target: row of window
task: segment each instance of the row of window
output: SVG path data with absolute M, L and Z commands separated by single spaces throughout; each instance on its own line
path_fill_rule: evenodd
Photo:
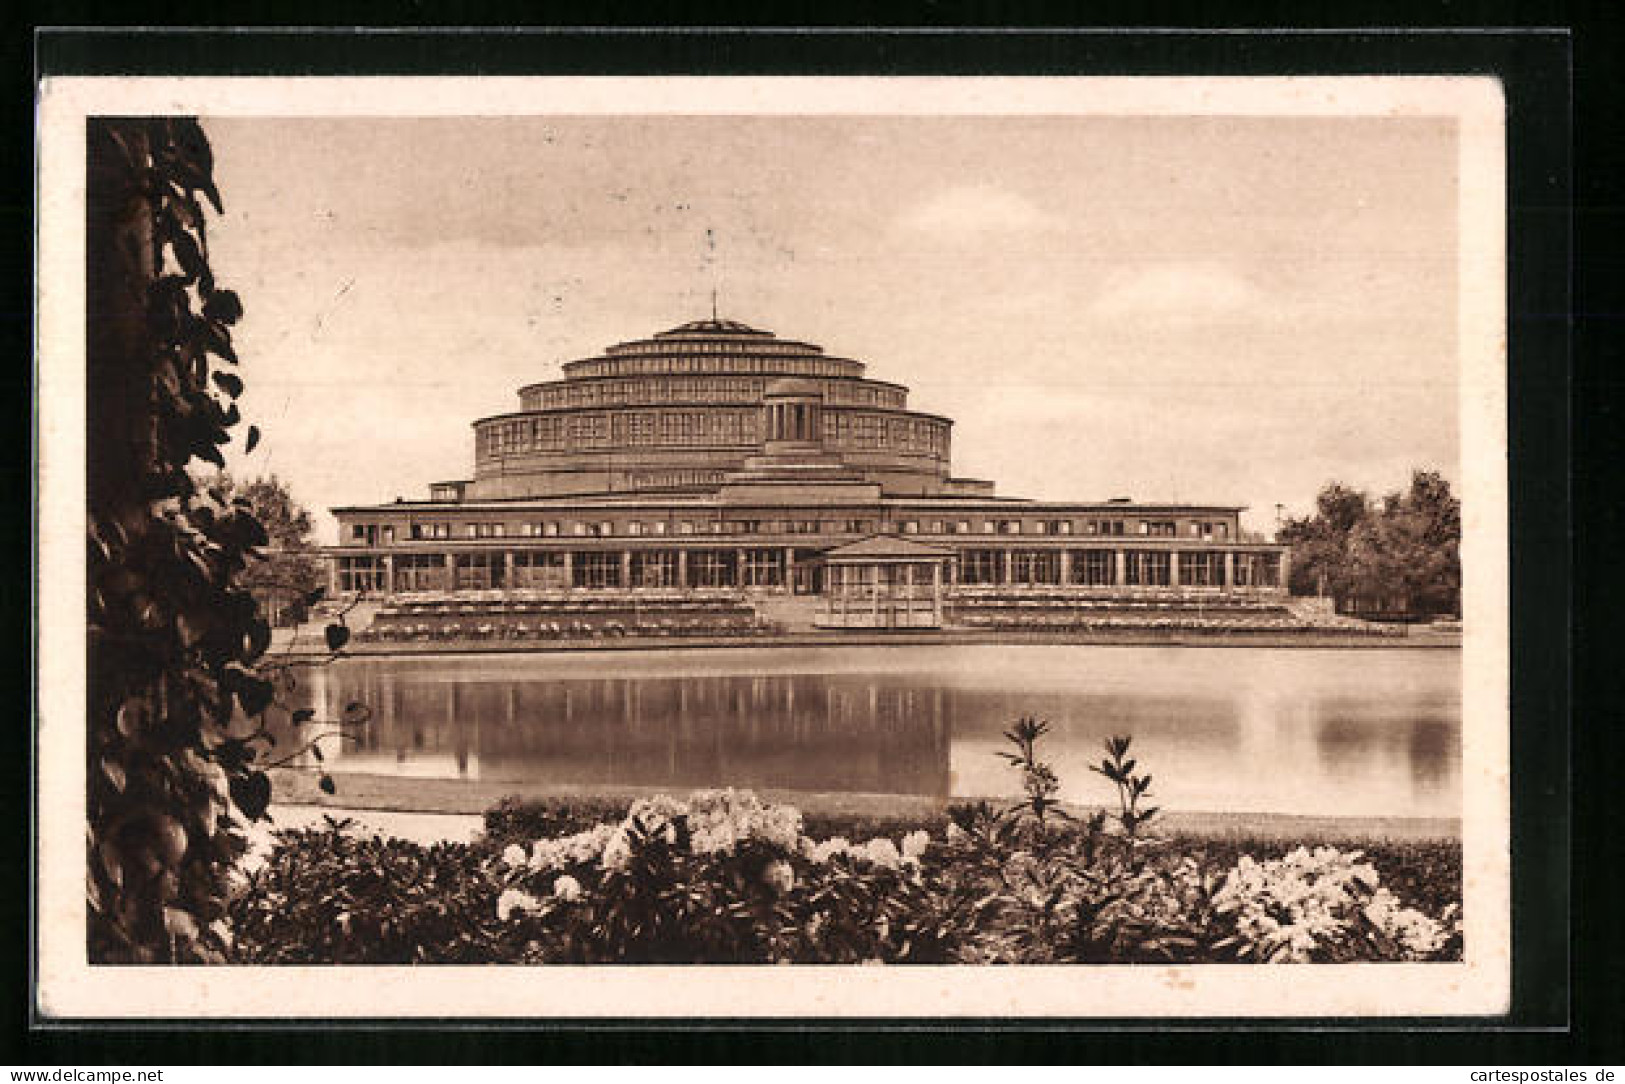
M 1173 586 L 1177 582 L 1178 586 L 1213 587 L 1225 586 L 1226 554 L 1221 551 L 1184 551 L 1175 555 L 1166 551 L 1122 551 L 1119 566 L 1117 550 L 1064 551 L 1046 550 L 967 550 L 959 555 L 958 582 L 970 585 L 996 585 Z M 1278 587 L 1281 561 L 1278 553 L 1229 553 L 1231 586 Z
M 1083 520 L 1079 532 L 1071 519 L 929 520 L 912 519 L 890 522 L 851 518 L 838 520 L 789 519 L 607 521 L 555 520 L 526 522 L 516 526 L 520 537 L 590 537 L 713 534 L 815 534 L 822 532 L 856 534 L 883 533 L 951 535 L 1005 535 L 1060 536 L 1084 535 L 1127 536 L 1125 520 Z M 351 541 L 368 544 L 391 543 L 395 540 L 393 526 L 358 523 L 351 525 Z M 410 524 L 409 537 L 415 541 L 453 538 L 453 524 L 446 521 L 421 521 Z M 1188 521 L 1186 534 L 1207 541 L 1229 539 L 1229 524 L 1222 521 Z M 505 538 L 508 525 L 502 522 L 468 522 L 456 537 Z M 1140 521 L 1136 532 L 1143 537 L 1178 537 L 1176 521 Z
M 400 555 L 394 559 L 394 590 L 441 589 L 450 582 L 459 588 L 503 586 L 648 587 L 781 586 L 785 578 L 784 552 L 777 548 L 752 548 L 743 550 L 694 550 L 681 557 L 673 551 L 560 553 L 514 553 L 511 563 L 501 554 L 458 554 L 449 561 L 441 555 Z M 1214 551 L 1180 552 L 1176 565 L 1169 552 L 1126 551 L 1120 567 L 1115 552 L 1106 550 L 1068 551 L 1065 562 L 1060 551 L 968 550 L 959 555 L 957 582 L 968 585 L 1174 586 L 1176 570 L 1178 586 L 1225 586 L 1226 554 Z M 1278 587 L 1280 582 L 1280 555 L 1237 553 L 1228 556 L 1231 587 Z M 383 558 L 353 557 L 339 560 L 339 586 L 342 591 L 384 590 L 388 567 Z M 849 571 L 854 580 L 866 574 Z
M 618 344 L 609 348 L 606 353 L 613 356 L 624 356 L 634 354 L 709 353 L 718 354 L 736 354 L 741 353 L 803 355 L 809 354 L 809 347 L 803 344 L 789 342 L 708 340 L 695 340 L 669 339 Z
M 828 442 L 837 447 L 861 449 L 888 448 L 911 453 L 934 455 L 945 459 L 947 454 L 948 429 L 944 424 L 929 419 L 898 417 L 863 413 L 830 412 L 825 414 L 824 435 Z
M 653 375 L 726 372 L 835 377 L 858 376 L 863 368 L 858 363 L 800 356 L 780 358 L 747 355 L 727 358 L 700 356 L 658 356 L 645 358 L 618 356 L 613 358 L 569 363 L 566 371 L 573 377 L 603 377 L 629 375 Z
M 719 470 L 681 469 L 679 470 L 637 471 L 627 473 L 625 481 L 627 487 L 641 490 L 691 488 L 714 486 L 722 483 L 726 473 Z
M 1079 526 L 1069 519 L 1052 519 L 1030 520 L 1005 519 L 973 521 L 932 521 L 904 520 L 899 525 L 901 533 L 963 534 L 1038 535 L 1069 536 L 1075 534 L 1109 536 L 1128 536 L 1129 520 L 1083 520 Z M 1229 538 L 1229 524 L 1221 521 L 1189 521 L 1188 536 L 1208 540 Z M 1137 524 L 1137 534 L 1147 537 L 1176 537 L 1178 533 L 1175 521 L 1141 521 Z
M 1186 530 L 1189 536 L 1207 539 L 1224 538 L 1228 537 L 1228 524 L 1224 522 L 1206 521 L 1188 521 Z M 1139 526 L 1140 534 L 1151 537 L 1179 537 L 1179 524 L 1173 520 L 1143 520 Z M 1123 521 L 1115 521 L 1115 526 L 1120 526 Z M 1114 533 L 1123 533 L 1120 529 Z
M 508 587 L 644 588 L 698 587 L 776 587 L 785 584 L 785 558 L 781 549 L 695 550 L 682 557 L 672 552 L 655 551 L 625 555 L 611 552 L 589 552 L 573 554 L 513 554 L 511 566 L 501 554 L 458 554 L 451 558 L 403 555 L 394 559 L 394 583 L 388 584 L 389 566 L 382 557 L 341 558 L 337 572 L 340 591 L 403 591 Z
M 487 424 L 479 430 L 478 451 L 483 457 L 503 457 L 537 450 L 558 451 L 639 445 L 690 445 L 697 446 L 759 444 L 759 412 L 755 410 L 685 411 L 580 413 L 537 417 Z
M 590 407 L 606 405 L 699 402 L 709 403 L 728 402 L 757 403 L 763 398 L 769 379 L 759 377 L 712 377 L 679 381 L 664 379 L 637 379 L 608 382 L 588 381 L 567 381 L 525 391 L 521 396 L 522 409 L 529 410 Z M 826 380 L 819 382 L 826 402 L 858 405 L 904 407 L 907 395 L 900 390 L 838 380 Z
M 485 424 L 479 431 L 476 450 L 484 458 L 499 458 L 535 451 L 567 451 L 605 447 L 754 445 L 762 440 L 760 410 L 751 408 L 722 409 L 594 412 L 524 418 Z M 946 459 L 948 454 L 948 425 L 937 420 L 858 412 L 828 411 L 823 414 L 823 439 L 833 447 L 860 450 L 882 449 Z

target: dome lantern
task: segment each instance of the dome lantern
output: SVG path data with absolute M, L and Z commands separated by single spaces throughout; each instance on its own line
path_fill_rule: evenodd
M 791 444 L 821 449 L 823 444 L 822 423 L 823 393 L 817 382 L 792 377 L 774 380 L 766 386 L 763 399 L 763 430 L 768 446 Z

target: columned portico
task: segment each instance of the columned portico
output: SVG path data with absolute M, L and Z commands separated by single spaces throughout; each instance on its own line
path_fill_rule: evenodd
M 875 536 L 826 551 L 820 559 L 824 566 L 825 588 L 823 603 L 813 622 L 819 627 L 884 629 L 939 628 L 943 623 L 943 570 L 952 558 L 952 551 L 887 536 Z

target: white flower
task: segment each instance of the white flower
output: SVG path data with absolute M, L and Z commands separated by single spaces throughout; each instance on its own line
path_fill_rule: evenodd
M 890 839 L 882 838 L 876 838 L 868 842 L 863 849 L 863 856 L 870 862 L 876 865 L 892 869 L 898 868 L 901 863 L 902 856 L 895 844 Z
M 918 860 L 924 853 L 931 842 L 929 834 L 923 830 L 916 830 L 909 833 L 903 838 L 901 850 L 903 858 L 907 860 Z
M 647 828 L 654 829 L 661 825 L 675 820 L 690 813 L 690 804 L 661 793 L 652 797 L 638 799 L 630 806 L 626 821 L 641 821 Z
M 1396 897 L 1388 889 L 1378 889 L 1363 913 L 1374 926 L 1399 944 L 1410 959 L 1425 959 L 1444 945 L 1447 935 L 1445 926 L 1416 909 L 1401 907 Z
M 950 822 L 947 827 L 945 834 L 946 840 L 951 843 L 957 843 L 962 841 L 967 838 L 967 833 L 956 823 Z
M 530 913 L 540 908 L 542 902 L 523 890 L 510 887 L 502 892 L 498 899 L 496 911 L 499 921 L 507 921 L 515 912 Z
M 631 844 L 629 835 L 623 827 L 616 830 L 604 846 L 600 858 L 600 866 L 606 870 L 624 867 L 631 856 Z
M 848 840 L 843 837 L 834 837 L 819 844 L 808 839 L 803 851 L 809 859 L 818 864 L 827 864 L 833 857 L 853 855 L 853 849 Z
M 508 867 L 521 867 L 527 864 L 528 857 L 525 850 L 517 844 L 509 844 L 502 853 L 502 860 Z
M 1447 937 L 1444 927 L 1419 911 L 1401 907 L 1390 891 L 1380 887 L 1378 874 L 1359 852 L 1343 852 L 1325 845 L 1312 850 L 1300 846 L 1280 859 L 1261 864 L 1244 855 L 1230 871 L 1214 900 L 1218 911 L 1233 915 L 1238 935 L 1257 958 L 1291 962 L 1311 961 L 1316 951 L 1349 937 L 1351 923 L 1361 917 L 1398 944 L 1407 959 L 1423 959 L 1443 945 Z
M 778 895 L 783 895 L 791 891 L 795 883 L 795 874 L 789 863 L 783 860 L 777 860 L 772 862 L 765 868 L 763 876 L 764 883 Z
M 740 837 L 734 825 L 725 823 L 711 823 L 693 832 L 691 836 L 691 848 L 694 853 L 700 854 L 729 852 L 736 846 Z
M 582 894 L 582 885 L 573 877 L 566 875 L 555 879 L 553 886 L 553 895 L 566 902 L 572 902 L 579 899 Z
M 765 804 L 750 791 L 700 791 L 691 797 L 688 807 L 691 847 L 695 853 L 727 853 L 748 840 L 756 840 L 786 851 L 793 851 L 800 845 L 802 821 L 800 812 L 792 806 Z
M 561 869 L 598 860 L 618 829 L 615 825 L 601 824 L 580 833 L 552 840 L 538 840 L 533 843 L 528 863 L 530 869 L 537 872 Z

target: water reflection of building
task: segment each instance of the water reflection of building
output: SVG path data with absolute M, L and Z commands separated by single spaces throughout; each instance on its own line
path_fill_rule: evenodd
M 437 672 L 395 673 L 364 665 L 347 672 L 342 693 L 335 684 L 322 694 L 328 714 L 339 710 L 340 700 L 355 699 L 372 706 L 372 721 L 330 766 L 337 770 L 536 784 L 597 784 L 700 788 L 719 785 L 813 791 L 894 793 L 945 796 L 949 793 L 949 750 L 952 727 L 944 690 L 890 686 L 860 675 L 652 676 L 474 680 Z
M 823 611 L 831 627 L 941 623 L 944 588 L 1073 587 L 1105 594 L 1177 589 L 1218 594 L 1278 594 L 1285 579 L 1286 548 L 1241 539 L 1238 507 L 1216 505 L 1048 502 L 996 497 L 992 482 L 953 477 L 950 464 L 951 419 L 909 409 L 907 387 L 867 378 L 864 364 L 731 321 L 710 319 L 610 347 L 601 355 L 564 364 L 564 379 L 522 387 L 518 411 L 476 421 L 473 478 L 430 485 L 430 500 L 337 508 L 341 544 L 329 551 L 334 592 L 401 593 L 473 589 L 558 588 L 592 590 L 737 588 L 764 593 L 838 595 Z M 896 535 L 865 562 L 853 542 Z M 840 574 L 826 578 L 826 554 L 837 552 Z M 876 605 L 907 593 L 910 606 Z
M 1155 775 L 1154 803 L 1170 809 L 1416 816 L 1460 815 L 1459 669 L 1439 653 L 1294 653 L 1286 667 L 1279 653 L 1241 649 L 933 648 L 890 648 L 886 672 L 875 672 L 858 649 L 719 651 L 696 663 L 680 652 L 575 658 L 523 656 L 351 659 L 309 671 L 300 689 L 328 720 L 353 700 L 371 706 L 375 718 L 351 745 L 327 745 L 329 770 L 537 785 L 637 786 L 674 791 L 721 786 L 840 792 L 886 791 L 933 796 L 1016 795 L 1020 779 L 1001 758 L 1004 730 L 1022 713 L 1052 722 L 1043 753 L 1061 776 L 1065 798 L 1086 802 L 1110 800 L 1110 785 L 1091 771 L 1109 734 L 1131 734 L 1139 763 Z

